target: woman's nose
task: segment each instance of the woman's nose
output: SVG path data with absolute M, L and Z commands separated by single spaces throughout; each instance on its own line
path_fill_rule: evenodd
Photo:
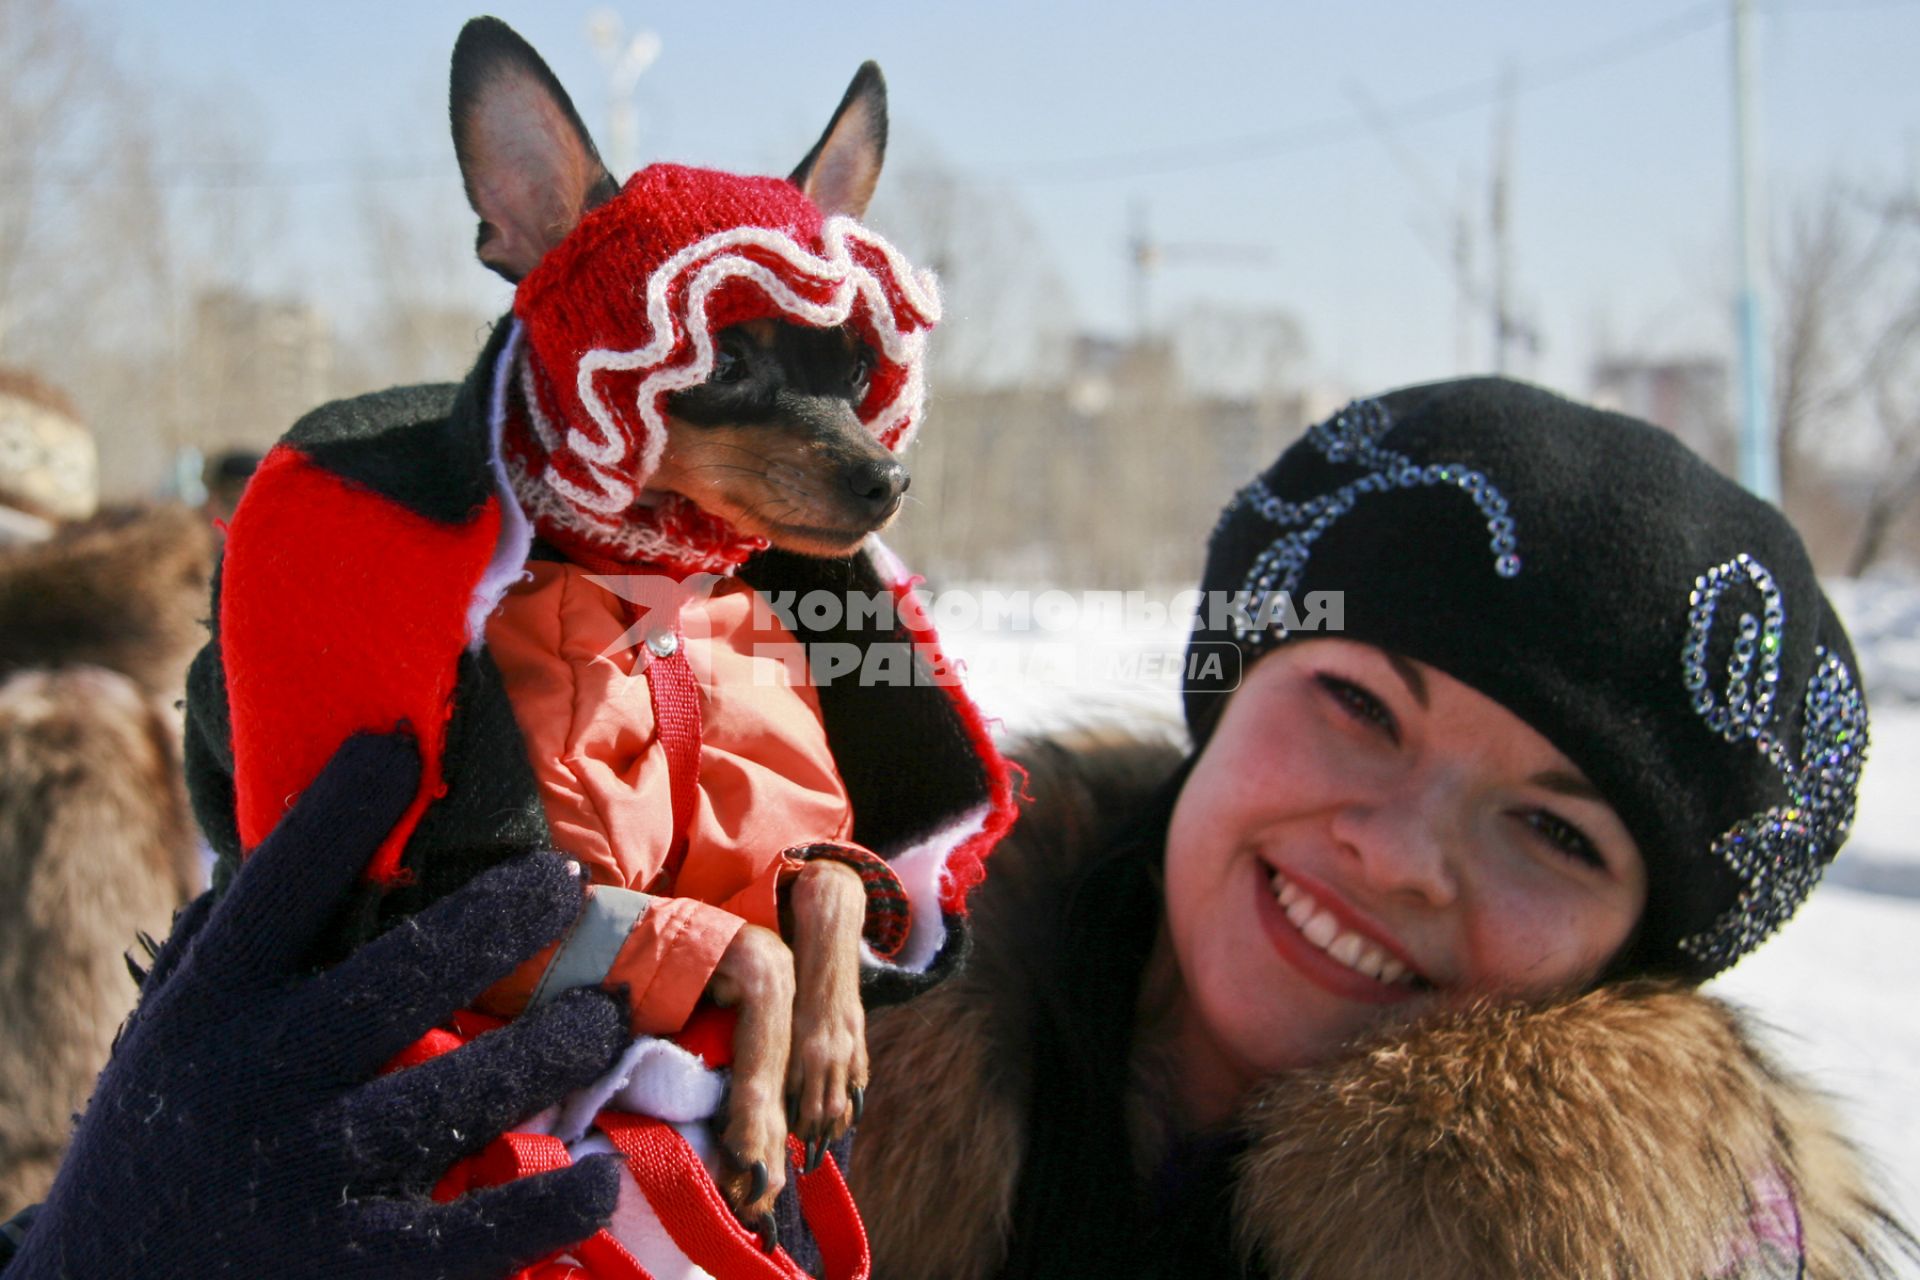
M 1459 859 L 1468 825 L 1444 786 L 1406 786 L 1351 802 L 1335 810 L 1330 833 L 1356 864 L 1356 872 L 1367 887 L 1383 895 L 1412 896 L 1437 907 L 1451 904 L 1459 894 Z

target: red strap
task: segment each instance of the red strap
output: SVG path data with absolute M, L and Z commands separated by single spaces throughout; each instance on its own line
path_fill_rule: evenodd
M 738 1223 L 708 1171 L 679 1133 L 658 1119 L 604 1111 L 596 1122 L 614 1146 L 625 1157 L 639 1187 L 677 1248 L 693 1263 L 711 1275 L 732 1280 L 808 1280 L 784 1252 L 762 1253 L 757 1238 Z
M 833 1280 L 868 1280 L 870 1272 L 870 1246 L 856 1205 L 834 1158 L 829 1154 L 812 1174 L 799 1174 L 797 1181 L 801 1210 L 821 1255 L 825 1275 Z M 790 1162 L 797 1169 L 802 1149 L 797 1138 L 789 1138 L 796 1158 Z
M 652 1275 L 609 1231 L 602 1229 L 590 1238 L 572 1247 L 568 1252 L 587 1268 L 580 1273 L 582 1280 L 655 1280 Z
M 669 888 L 686 856 L 690 826 L 696 804 L 703 728 L 698 689 L 684 652 L 684 643 L 676 629 L 674 652 L 663 656 L 649 652 L 651 660 L 646 670 L 657 732 L 668 765 L 674 834 L 665 864 L 654 884 Z
M 658 736 L 668 764 L 674 834 L 663 870 L 644 888 L 651 893 L 670 893 L 673 879 L 684 859 L 696 801 L 703 728 L 698 688 L 684 654 L 684 637 L 677 624 L 681 599 L 634 598 L 619 593 L 628 623 L 641 627 L 646 637 L 647 677 Z M 633 577 L 642 566 L 626 563 L 570 546 L 567 555 L 576 563 L 603 577 Z M 669 637 L 673 642 L 672 652 L 662 655 L 653 646 L 654 637 Z M 650 616 L 656 619 L 652 626 L 644 625 Z M 660 574 L 657 568 L 642 578 Z
M 571 1155 L 559 1139 L 550 1135 L 512 1132 L 503 1135 L 477 1154 L 455 1165 L 434 1189 L 434 1200 L 445 1203 L 472 1189 L 499 1186 L 507 1182 L 572 1165 Z M 609 1231 L 603 1230 L 566 1250 L 580 1265 L 548 1260 L 517 1272 L 512 1280 L 655 1280 L 651 1275 Z
M 519 1178 L 570 1166 L 573 1160 L 559 1138 L 544 1134 L 509 1132 L 501 1136 L 477 1153 L 455 1164 L 434 1188 L 433 1197 L 438 1202 L 448 1202 L 473 1189 L 497 1186 Z

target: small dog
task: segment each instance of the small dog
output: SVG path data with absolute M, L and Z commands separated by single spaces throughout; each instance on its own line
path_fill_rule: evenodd
M 883 359 L 852 324 L 817 326 L 761 316 L 712 333 L 711 367 L 703 382 L 671 390 L 656 458 L 634 488 L 640 505 L 686 504 L 754 544 L 815 556 L 846 556 L 897 514 L 909 483 L 908 471 L 860 414 Z M 755 995 L 716 975 L 708 994 L 740 1007 L 724 1146 L 738 1170 L 724 1185 L 743 1220 L 764 1220 L 784 1182 L 788 1128 L 808 1143 L 810 1160 L 845 1133 L 857 1114 L 868 1071 L 858 976 L 863 907 L 847 865 L 809 862 L 782 906 L 798 984 L 787 994 Z M 495 19 L 477 19 L 463 30 L 453 58 L 451 109 L 455 142 L 470 202 L 481 221 L 476 247 L 480 262 L 516 284 L 575 248 L 571 234 L 588 214 L 619 195 L 568 98 L 534 51 Z M 862 66 L 821 137 L 788 180 L 825 213 L 859 218 L 874 191 L 886 140 L 885 87 L 877 67 Z M 532 411 L 552 413 L 551 435 L 592 430 L 560 379 L 550 400 L 528 390 Z M 601 477 L 616 491 L 636 477 L 623 471 Z M 590 346 L 618 346 L 594 333 Z M 635 280 L 633 307 L 644 306 Z

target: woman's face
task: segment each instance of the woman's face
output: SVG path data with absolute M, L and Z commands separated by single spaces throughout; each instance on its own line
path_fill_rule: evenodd
M 1167 839 L 1166 904 L 1169 933 L 1184 989 L 1181 1023 L 1196 1030 L 1214 1073 L 1248 1084 L 1277 1069 L 1317 1062 L 1372 1024 L 1463 994 L 1539 995 L 1590 981 L 1629 937 L 1646 901 L 1645 871 L 1638 849 L 1620 819 L 1565 756 L 1504 707 L 1439 671 L 1359 643 L 1328 639 L 1288 644 L 1256 662 L 1231 700 L 1177 800 Z

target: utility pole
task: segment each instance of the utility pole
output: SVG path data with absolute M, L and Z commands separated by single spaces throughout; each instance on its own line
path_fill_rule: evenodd
M 1130 225 L 1127 254 L 1131 269 L 1131 298 L 1136 342 L 1143 345 L 1154 336 L 1153 298 L 1152 285 L 1155 274 L 1165 265 L 1211 261 L 1246 267 L 1266 266 L 1273 257 L 1268 249 L 1257 245 L 1216 242 L 1163 242 L 1151 232 L 1148 203 L 1143 199 L 1135 199 L 1130 207 Z
M 1781 500 L 1778 449 L 1768 401 L 1769 363 L 1765 342 L 1766 314 L 1762 293 L 1764 237 L 1761 194 L 1759 190 L 1758 133 L 1751 28 L 1751 0 L 1732 0 L 1736 233 L 1739 281 L 1735 307 L 1741 391 L 1740 481 L 1755 495 L 1777 504 Z
M 1131 266 L 1131 296 L 1136 344 L 1144 345 L 1151 335 L 1151 279 L 1161 260 L 1161 253 L 1149 230 L 1147 206 L 1143 199 L 1135 199 L 1131 204 L 1128 250 Z
M 1483 300 L 1475 277 L 1474 254 L 1475 230 L 1470 189 L 1477 183 L 1463 171 L 1456 197 L 1447 197 L 1417 154 L 1400 136 L 1388 115 L 1361 84 L 1350 82 L 1346 90 L 1393 160 L 1420 195 L 1444 217 L 1444 227 L 1439 230 L 1415 224 L 1421 240 L 1450 273 L 1454 287 L 1455 370 L 1463 374 L 1470 369 L 1472 344 L 1470 328 L 1474 326 Z
M 1500 105 L 1496 118 L 1489 197 L 1489 231 L 1493 264 L 1492 296 L 1494 372 L 1500 375 L 1507 373 L 1509 344 L 1518 335 L 1512 314 L 1510 232 L 1510 181 L 1513 121 L 1514 73 L 1510 62 L 1502 74 Z
M 588 36 L 609 78 L 609 157 L 615 178 L 622 182 L 638 168 L 638 113 L 632 98 L 640 76 L 655 62 L 661 50 L 661 38 L 653 31 L 641 30 L 628 38 L 623 20 L 611 6 L 594 9 L 588 20 Z
M 1453 273 L 1453 368 L 1455 373 L 1467 373 L 1473 366 L 1473 314 L 1480 308 L 1480 300 L 1474 289 L 1472 179 L 1462 170 L 1459 191 L 1446 215 L 1450 223 L 1446 253 L 1447 264 Z

